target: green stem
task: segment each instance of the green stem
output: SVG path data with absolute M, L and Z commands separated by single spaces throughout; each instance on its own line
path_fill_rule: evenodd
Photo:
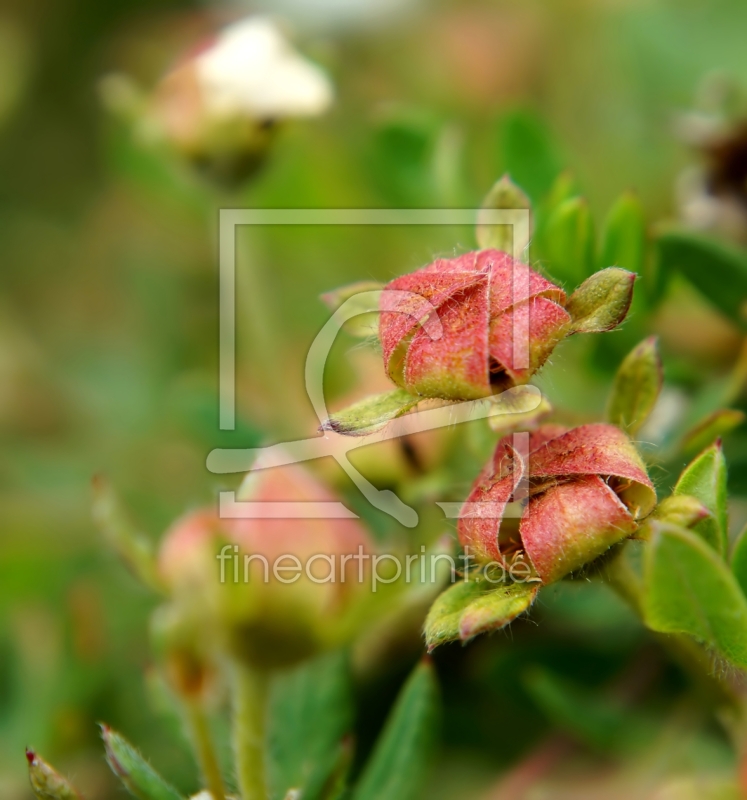
M 691 638 L 683 634 L 665 634 L 652 632 L 662 646 L 693 679 L 698 689 L 707 697 L 719 705 L 728 705 L 740 712 L 743 706 L 742 699 L 727 678 L 719 675 L 714 671 L 712 662 L 706 651 Z M 642 581 L 628 560 L 625 547 L 621 547 L 616 555 L 612 556 L 605 565 L 602 574 L 608 584 L 632 609 L 645 626 Z
M 266 784 L 264 759 L 265 743 L 265 721 L 269 680 L 267 674 L 237 662 L 234 666 L 234 712 L 233 739 L 238 782 L 242 800 L 267 800 L 268 794 Z
M 187 724 L 201 773 L 206 786 L 215 800 L 225 800 L 226 792 L 218 759 L 211 733 L 208 720 L 203 707 L 198 701 L 188 701 L 186 707 Z

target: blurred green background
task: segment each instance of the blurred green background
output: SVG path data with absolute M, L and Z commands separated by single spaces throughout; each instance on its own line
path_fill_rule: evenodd
M 189 784 L 182 740 L 148 688 L 147 618 L 154 601 L 106 550 L 90 520 L 90 477 L 103 471 L 121 491 L 141 526 L 156 538 L 183 511 L 211 500 L 227 482 L 207 472 L 204 459 L 213 446 L 245 446 L 313 432 L 316 424 L 302 386 L 305 350 L 327 316 L 318 295 L 347 281 L 388 278 L 474 246 L 467 229 L 285 229 L 241 231 L 238 248 L 248 266 L 239 276 L 239 428 L 220 434 L 217 422 L 217 220 L 220 207 L 474 207 L 506 167 L 512 131 L 546 140 L 546 162 L 528 167 L 526 189 L 569 168 L 585 194 L 598 224 L 622 190 L 636 189 L 651 222 L 673 216 L 675 177 L 694 158 L 673 135 L 674 115 L 689 107 L 700 80 L 718 68 L 747 83 L 747 5 L 736 0 L 549 0 L 545 2 L 275 2 L 270 10 L 288 19 L 304 52 L 327 68 L 337 87 L 336 107 L 324 118 L 282 130 L 268 164 L 251 184 L 235 191 L 215 189 L 180 164 L 139 146 L 126 127 L 105 111 L 97 89 L 104 74 L 125 71 L 148 89 L 183 51 L 237 13 L 237 6 L 162 0 L 103 3 L 90 0 L 6 0 L 0 8 L 0 461 L 0 796 L 5 800 L 28 799 L 22 747 L 31 743 L 97 797 L 114 796 L 93 723 L 103 719 L 122 729 L 179 785 Z M 572 589 L 549 606 L 542 640 L 527 625 L 511 640 L 503 636 L 444 658 L 446 687 L 450 727 L 438 787 L 444 797 L 484 786 L 548 724 L 522 697 L 517 675 L 527 658 L 596 680 L 608 674 L 639 634 L 622 609 L 605 598 L 581 604 Z M 590 375 L 578 403 L 583 412 L 600 408 L 604 379 L 616 366 L 575 341 L 555 357 L 555 388 L 561 396 L 575 379 L 579 358 Z M 351 393 L 372 364 L 351 340 L 339 343 L 327 379 L 331 399 Z M 729 368 L 740 342 L 736 332 L 709 317 L 717 339 L 712 352 L 685 352 L 691 369 L 705 359 L 709 376 Z M 693 749 L 711 764 L 729 763 L 718 737 L 706 747 L 696 739 Z M 500 718 L 513 715 L 511 734 L 501 735 Z M 470 686 L 475 695 L 465 701 L 456 686 Z M 243 4 L 238 14 L 271 7 Z

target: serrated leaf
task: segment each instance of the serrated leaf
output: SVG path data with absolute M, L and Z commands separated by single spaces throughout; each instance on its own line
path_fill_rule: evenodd
M 422 784 L 436 740 L 438 713 L 438 687 L 432 664 L 428 661 L 423 661 L 416 668 L 405 685 L 398 698 L 353 794 L 354 800 L 408 800 L 419 797 L 422 791 Z
M 631 192 L 622 195 L 613 206 L 605 221 L 603 229 L 600 262 L 600 268 L 612 266 L 620 267 L 634 273 L 643 274 L 645 242 L 645 220 L 642 207 L 638 198 Z
M 378 335 L 379 315 L 378 308 L 372 308 L 371 295 L 366 293 L 383 290 L 384 284 L 374 281 L 362 281 L 347 285 L 321 295 L 321 299 L 330 310 L 334 312 L 345 302 L 351 301 L 350 310 L 358 313 L 352 319 L 348 319 L 343 325 L 343 330 L 350 335 L 362 338 L 366 338 Z M 357 297 L 365 298 L 357 302 L 353 299 Z
M 742 249 L 702 235 L 681 231 L 672 231 L 661 235 L 657 241 L 659 269 L 668 274 L 678 270 L 707 298 L 728 317 L 745 328 L 747 323 L 744 311 L 745 298 L 747 294 L 747 256 Z
M 634 435 L 643 425 L 654 408 L 662 387 L 663 377 L 662 365 L 656 338 L 650 337 L 639 344 L 626 356 L 616 373 L 607 408 L 607 419 L 612 423 L 624 429 L 630 435 Z
M 638 749 L 646 739 L 655 735 L 656 728 L 650 721 L 625 709 L 623 704 L 591 692 L 540 667 L 533 667 L 524 676 L 524 683 L 531 697 L 555 725 L 589 747 L 602 751 L 619 753 L 621 749 Z
M 61 775 L 31 749 L 26 749 L 26 755 L 31 785 L 35 795 L 40 800 L 82 800 L 82 797 L 67 779 Z
M 697 524 L 693 529 L 720 554 L 726 553 L 728 527 L 727 504 L 727 469 L 720 442 L 716 442 L 701 453 L 683 471 L 672 493 L 678 495 L 684 494 L 694 496 L 710 511 L 711 515 Z
M 505 175 L 495 183 L 485 198 L 477 217 L 476 236 L 477 243 L 480 249 L 495 249 L 515 255 L 518 259 L 528 245 L 532 231 L 528 230 L 525 239 L 514 239 L 515 228 L 510 225 L 500 225 L 490 224 L 485 221 L 483 210 L 512 209 L 527 209 L 531 211 L 531 202 L 525 193 L 515 184 L 511 180 L 508 175 Z
M 401 388 L 388 392 L 368 397 L 339 412 L 332 414 L 328 420 L 324 421 L 320 427 L 320 431 L 332 431 L 343 435 L 354 436 L 365 436 L 383 428 L 386 424 L 408 412 L 413 408 L 423 399 L 412 395 Z
M 534 203 L 537 203 L 550 188 L 561 170 L 561 163 L 555 147 L 546 128 L 536 115 L 524 110 L 519 110 L 504 116 L 501 126 L 502 153 L 506 171 L 514 182 L 523 188 Z
M 736 539 L 731 553 L 730 562 L 731 568 L 734 575 L 744 594 L 747 596 L 747 526 L 745 526 Z
M 433 604 L 427 616 L 424 628 L 426 643 L 429 651 L 442 644 L 452 641 L 465 641 L 481 633 L 500 629 L 529 608 L 539 591 L 539 583 L 509 583 L 499 585 L 483 578 L 474 578 L 453 584 L 441 594 Z
M 665 633 L 685 633 L 711 647 L 737 667 L 747 668 L 747 601 L 735 577 L 718 554 L 696 533 L 677 526 L 658 523 L 646 552 L 644 572 L 645 587 L 643 604 L 646 624 L 653 630 Z
M 316 800 L 339 762 L 343 740 L 352 727 L 353 717 L 352 687 L 347 656 L 343 653 L 334 653 L 307 663 L 289 672 L 278 675 L 272 685 L 268 717 L 268 778 L 272 800 L 282 800 L 291 789 L 300 789 L 304 800 Z
M 636 275 L 623 269 L 612 267 L 597 272 L 582 283 L 571 296 L 566 305 L 566 309 L 572 318 L 572 333 L 604 332 L 613 329 L 623 321 L 630 307 Z
M 106 726 L 102 726 L 102 736 L 105 746 L 107 761 L 112 770 L 120 779 L 129 792 L 139 800 L 184 800 L 182 796 L 157 773 L 134 747 L 122 736 Z
M 574 197 L 558 205 L 550 214 L 546 222 L 543 233 L 544 243 L 543 252 L 548 260 L 547 267 L 551 275 L 560 280 L 578 284 L 594 272 L 595 242 L 593 220 L 587 203 L 582 197 Z
M 745 418 L 744 412 L 736 409 L 719 409 L 709 414 L 689 430 L 684 436 L 682 442 L 682 448 L 684 452 L 690 454 L 698 452 L 706 448 L 717 439 L 725 435 L 743 423 Z

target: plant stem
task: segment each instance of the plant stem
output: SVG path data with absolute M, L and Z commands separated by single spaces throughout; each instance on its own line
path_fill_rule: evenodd
M 199 767 L 206 786 L 215 800 L 225 800 L 226 792 L 217 755 L 211 733 L 208 720 L 203 707 L 199 701 L 189 700 L 186 705 L 186 711 L 187 723 L 195 751 Z
M 238 662 L 234 666 L 234 716 L 233 739 L 238 782 L 242 800 L 267 800 L 268 794 L 266 784 L 264 760 L 265 730 L 265 721 L 269 680 L 267 674 Z

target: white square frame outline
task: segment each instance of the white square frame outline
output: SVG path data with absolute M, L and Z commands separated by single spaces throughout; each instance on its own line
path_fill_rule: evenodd
M 513 259 L 521 262 L 524 248 L 516 248 L 516 242 L 529 243 L 531 227 L 530 211 L 526 209 L 221 209 L 219 219 L 219 430 L 235 430 L 236 348 L 236 228 L 241 225 L 303 226 L 396 226 L 481 225 L 505 225 L 513 228 Z M 339 502 L 264 503 L 237 499 L 235 491 L 221 491 L 219 498 L 219 515 L 223 518 L 356 518 L 355 514 Z M 207 466 L 210 471 L 219 473 L 245 471 L 226 465 L 225 455 L 232 453 L 241 459 L 250 453 L 256 455 L 263 451 L 261 468 L 276 466 L 316 457 L 304 445 L 309 445 L 322 456 L 319 439 L 294 442 L 294 455 L 284 452 L 281 444 L 253 451 L 237 450 L 213 451 L 208 457 Z M 345 459 L 338 461 L 372 505 L 388 513 L 410 528 L 417 524 L 418 515 L 391 492 L 377 490 Z M 520 369 L 529 366 L 528 321 L 514 318 L 513 364 Z M 526 297 L 529 293 L 529 274 L 514 278 L 512 290 Z M 458 519 L 462 503 L 438 503 L 447 518 Z M 461 409 L 453 408 L 455 418 L 462 411 L 463 421 L 474 415 L 475 400 L 459 404 Z M 514 446 L 524 454 L 528 446 L 528 434 L 516 433 Z M 424 431 L 431 427 L 424 419 L 430 415 L 427 411 L 419 414 L 423 419 Z M 390 431 L 383 438 L 398 436 L 397 431 Z M 523 495 L 527 487 L 522 487 L 517 494 Z M 484 410 L 479 416 L 489 416 Z
M 262 226 L 444 226 L 477 225 L 478 217 L 481 225 L 509 225 L 514 229 L 513 241 L 529 242 L 530 226 L 530 211 L 526 209 L 220 209 L 219 218 L 219 430 L 235 430 L 236 385 L 236 230 L 239 225 Z M 515 352 L 518 365 L 528 364 L 528 353 Z M 518 336 L 513 340 L 520 351 L 522 337 Z M 513 252 L 513 258 L 520 260 L 522 252 Z

